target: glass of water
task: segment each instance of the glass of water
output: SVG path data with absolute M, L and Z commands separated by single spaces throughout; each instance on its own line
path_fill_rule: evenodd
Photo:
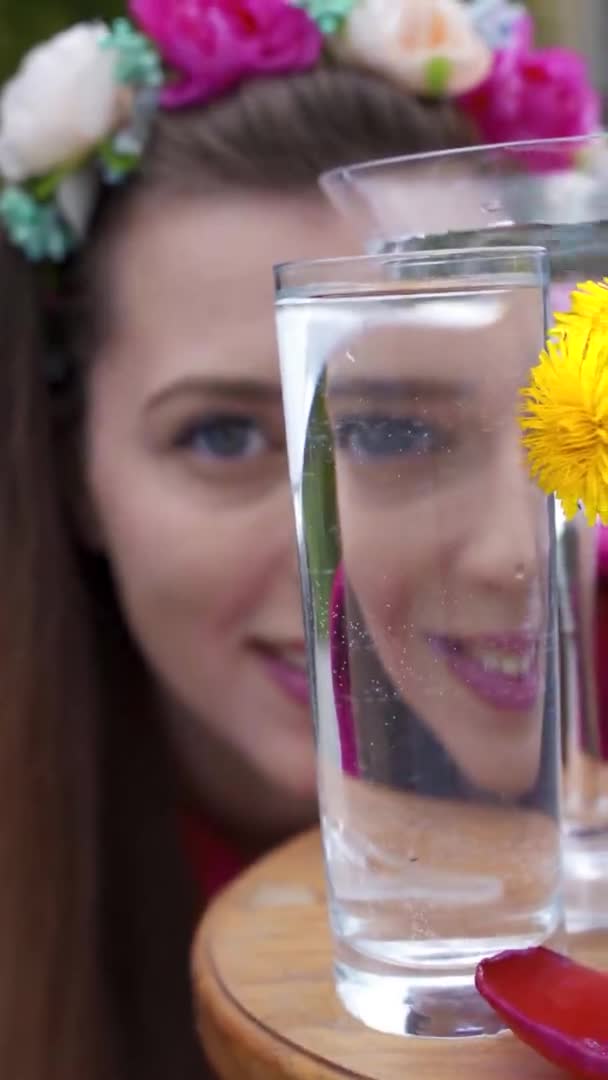
M 553 506 L 530 479 L 519 428 L 520 393 L 544 343 L 547 263 L 541 248 L 384 255 L 283 265 L 276 269 L 278 339 L 316 724 L 320 805 L 338 993 L 348 1010 L 371 1027 L 394 1033 L 435 1036 L 495 1033 L 502 1025 L 474 990 L 474 969 L 481 958 L 505 949 L 561 940 L 558 677 L 556 667 L 555 551 Z
M 550 256 L 550 311 L 567 311 L 571 292 L 578 282 L 608 276 L 608 134 L 477 147 L 368 162 L 334 170 L 321 178 L 322 187 L 334 205 L 358 231 L 365 250 L 391 252 L 528 244 L 545 246 Z M 608 717 L 599 700 L 595 637 L 598 531 L 590 530 L 580 518 L 567 523 L 558 507 L 558 556 L 563 733 L 564 837 L 567 924 L 570 932 L 608 926 Z

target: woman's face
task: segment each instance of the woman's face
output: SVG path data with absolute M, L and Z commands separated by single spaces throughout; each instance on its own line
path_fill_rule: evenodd
M 288 480 L 274 325 L 272 263 L 284 259 L 337 254 L 346 241 L 319 200 L 290 197 L 282 200 L 253 197 L 150 206 L 123 236 L 112 267 L 113 324 L 90 379 L 87 440 L 87 476 L 98 542 L 110 560 L 125 618 L 167 701 L 170 729 L 182 766 L 196 793 L 239 826 L 278 832 L 301 824 L 315 813 L 315 768 L 292 512 Z
M 497 793 L 522 794 L 533 786 L 539 767 L 544 697 L 544 655 L 547 626 L 548 521 L 544 498 L 528 476 L 517 419 L 518 393 L 537 359 L 543 331 L 543 305 L 535 290 L 421 305 L 370 321 L 336 349 L 329 365 L 328 404 L 336 447 L 338 500 L 345 572 L 380 664 L 396 689 L 438 739 L 472 785 Z

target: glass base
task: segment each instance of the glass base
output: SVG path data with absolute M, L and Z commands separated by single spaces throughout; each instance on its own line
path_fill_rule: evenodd
M 370 973 L 340 962 L 334 968 L 337 993 L 346 1010 L 369 1027 L 384 1033 L 431 1038 L 456 1038 L 494 1035 L 505 1030 L 505 1024 L 490 1008 L 476 991 L 472 975 L 444 976 L 399 975 Z

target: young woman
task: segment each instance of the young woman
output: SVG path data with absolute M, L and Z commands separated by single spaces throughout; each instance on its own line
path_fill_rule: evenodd
M 471 138 L 467 121 L 449 104 L 421 103 L 406 87 L 421 89 L 417 54 L 400 86 L 379 74 L 322 62 L 323 34 L 305 11 L 282 0 L 183 3 L 136 0 L 132 7 L 147 40 L 124 21 L 109 34 L 97 24 L 77 27 L 32 53 L 4 93 L 0 114 L 0 167 L 5 183 L 0 208 L 0 557 L 5 583 L 0 615 L 1 894 L 0 1072 L 24 1080 L 191 1080 L 206 1074 L 193 1029 L 187 957 L 195 919 L 212 891 L 258 851 L 315 819 L 314 764 L 272 312 L 271 264 L 279 259 L 349 253 L 354 244 L 316 191 L 318 173 L 341 162 L 459 145 Z M 488 49 L 469 26 L 453 51 L 459 91 L 484 76 Z M 465 16 L 444 28 L 444 52 Z

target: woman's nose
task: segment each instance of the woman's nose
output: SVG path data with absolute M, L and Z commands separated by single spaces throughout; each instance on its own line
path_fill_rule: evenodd
M 510 433 L 503 438 L 494 455 L 485 466 L 477 488 L 469 505 L 469 513 L 465 522 L 466 540 L 460 550 L 459 569 L 469 582 L 493 590 L 526 589 L 538 573 L 543 532 L 547 511 L 543 497 L 530 478 L 520 440 L 515 433 Z

